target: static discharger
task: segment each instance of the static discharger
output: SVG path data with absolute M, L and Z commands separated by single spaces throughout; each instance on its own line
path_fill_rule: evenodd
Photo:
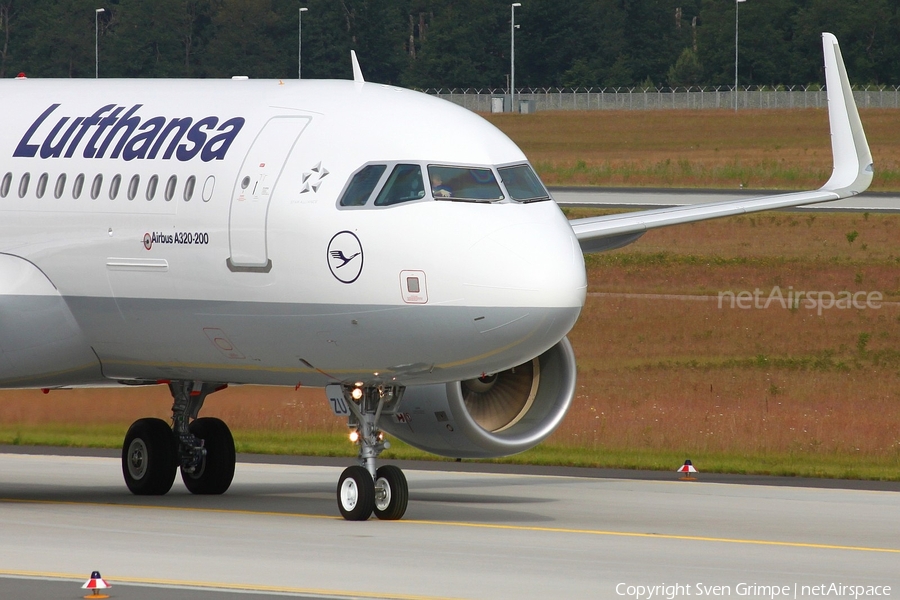
M 111 596 L 102 593 L 101 590 L 113 587 L 103 579 L 98 571 L 93 571 L 88 581 L 82 585 L 82 589 L 90 589 L 92 593 L 83 597 L 86 599 L 105 599 Z
M 692 460 L 688 459 L 684 463 L 677 471 L 679 473 L 684 473 L 680 480 L 685 481 L 695 481 L 696 477 L 692 476 L 693 473 L 697 473 L 697 471 L 692 464 Z

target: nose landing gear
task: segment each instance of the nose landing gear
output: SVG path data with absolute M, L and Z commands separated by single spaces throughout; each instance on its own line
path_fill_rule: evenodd
M 346 396 L 350 413 L 350 425 L 357 428 L 351 433 L 351 439 L 359 445 L 359 465 L 349 467 L 342 472 L 337 488 L 338 508 L 346 520 L 361 521 L 369 519 L 373 512 L 377 518 L 385 520 L 397 520 L 403 517 L 407 509 L 409 493 L 406 477 L 398 467 L 389 465 L 376 468 L 376 458 L 389 446 L 377 424 L 385 404 L 394 400 L 402 393 L 402 388 L 386 388 L 382 386 L 354 387 Z

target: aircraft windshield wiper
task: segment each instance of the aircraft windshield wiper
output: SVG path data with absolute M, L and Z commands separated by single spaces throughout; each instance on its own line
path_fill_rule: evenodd
M 436 200 L 456 202 L 475 203 L 483 203 L 488 204 L 501 201 L 505 198 L 502 197 L 490 199 L 473 198 L 453 197 L 435 197 Z

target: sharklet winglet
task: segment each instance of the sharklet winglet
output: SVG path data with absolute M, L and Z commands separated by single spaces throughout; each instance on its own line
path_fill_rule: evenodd
M 823 47 L 833 159 L 833 174 L 822 189 L 837 192 L 844 196 L 857 194 L 865 190 L 871 182 L 874 174 L 873 160 L 861 122 L 838 42 L 832 33 L 822 33 Z
M 622 247 L 633 242 L 650 229 L 769 210 L 790 208 L 832 201 L 856 195 L 866 190 L 872 181 L 874 170 L 872 157 L 837 40 L 831 33 L 822 34 L 833 160 L 833 173 L 824 186 L 816 190 L 682 206 L 570 220 L 572 228 L 583 252 L 600 252 Z

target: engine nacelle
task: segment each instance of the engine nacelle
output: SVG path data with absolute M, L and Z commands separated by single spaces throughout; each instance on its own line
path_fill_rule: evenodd
M 458 458 L 490 458 L 511 455 L 530 449 L 550 435 L 562 420 L 574 397 L 576 381 L 576 366 L 574 354 L 569 341 L 565 338 L 540 356 L 519 366 L 497 374 L 473 380 L 436 385 L 408 387 L 394 413 L 385 416 L 379 424 L 383 430 L 420 449 L 442 456 Z

